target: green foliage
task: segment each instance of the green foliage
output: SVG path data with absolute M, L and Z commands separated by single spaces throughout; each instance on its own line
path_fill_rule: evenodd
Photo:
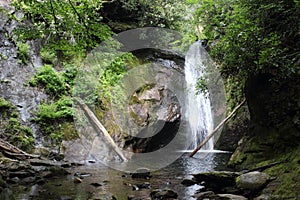
M 197 89 L 196 95 L 200 95 L 198 94 L 202 93 L 206 95 L 208 94 L 208 89 L 206 81 L 207 80 L 203 77 L 202 77 L 198 79 L 196 83 L 196 91 Z
M 74 79 L 75 79 L 78 74 L 78 68 L 76 64 L 72 63 L 67 63 L 69 64 L 65 64 L 64 67 L 63 71 L 62 76 L 66 84 L 70 85 L 68 86 L 73 86 Z
M 10 102 L 6 100 L 1 97 L 0 98 L 0 109 L 2 110 L 11 108 L 11 106 Z
M 99 88 L 100 86 L 100 93 L 98 93 L 98 97 L 103 100 L 100 101 L 108 100 L 111 101 L 112 99 L 112 91 L 113 87 L 117 85 L 126 72 L 132 68 L 137 61 L 135 57 L 130 53 L 126 53 L 122 55 L 113 60 L 107 68 L 103 73 L 99 79 L 100 83 Z
M 186 15 L 189 11 L 190 7 L 186 4 L 185 0 L 179 0 L 175 2 L 172 0 L 121 0 L 123 7 L 131 12 L 137 13 L 135 14 L 139 16 L 139 25 L 143 27 L 146 26 L 154 26 L 180 30 L 183 24 L 187 25 L 187 20 Z
M 44 86 L 46 90 L 47 94 L 60 97 L 61 96 L 66 93 L 66 88 L 63 76 L 58 72 L 50 65 L 44 65 L 44 66 L 40 68 L 34 77 L 29 82 L 31 86 L 37 86 L 37 84 L 40 84 Z
M 73 103 L 71 98 L 69 97 L 63 96 L 57 101 L 53 102 L 49 104 L 44 103 L 42 104 L 38 107 L 38 111 L 36 114 L 37 116 L 36 121 L 39 122 L 45 123 L 49 123 L 65 119 L 72 118 L 73 116 L 73 109 L 72 107 Z
M 28 127 L 20 124 L 20 119 L 11 117 L 13 118 L 10 118 L 8 123 L 6 127 L 6 134 L 9 134 L 10 139 L 8 140 L 14 145 L 26 151 L 31 151 L 34 146 L 34 139 L 32 130 Z
M 33 134 L 32 130 L 28 127 L 20 123 L 20 119 L 15 106 L 14 106 L 8 101 L 2 98 L 0 98 L 0 119 L 1 117 L 0 124 L 0 133 L 1 137 L 16 146 L 26 151 L 31 151 L 34 146 L 34 141 Z
M 64 139 L 73 139 L 77 137 L 77 132 L 74 126 L 73 121 L 74 112 L 73 107 L 73 102 L 71 97 L 63 96 L 58 100 L 52 102 L 48 104 L 44 103 L 39 105 L 35 120 L 40 126 L 42 132 L 46 135 L 48 139 L 54 140 L 53 144 L 58 144 Z
M 18 50 L 18 57 L 23 64 L 27 65 L 30 59 L 30 47 L 27 43 L 17 42 L 17 45 L 16 43 Z
M 29 26 L 23 26 L 15 32 L 21 40 L 27 39 L 44 38 L 45 40 L 45 44 L 49 49 L 53 49 L 59 55 L 62 53 L 66 58 L 72 56 L 85 53 L 86 49 L 90 49 L 96 46 L 99 42 L 104 40 L 111 36 L 112 33 L 109 27 L 102 22 L 102 18 L 100 11 L 103 2 L 95 0 L 70 0 L 66 1 L 56 0 L 47 0 L 43 1 L 35 0 L 16 0 L 12 3 L 16 8 L 22 10 L 25 14 L 26 18 L 33 23 Z
M 49 48 L 43 47 L 40 52 L 40 55 L 44 63 L 48 64 L 52 64 L 55 65 L 57 63 L 58 59 L 55 51 L 54 50 Z
M 274 75 L 275 79 L 287 78 L 291 77 L 299 72 L 299 68 L 300 52 L 300 37 L 299 32 L 300 22 L 298 18 L 300 11 L 299 3 L 293 0 L 283 1 L 244 0 L 240 1 L 232 0 L 203 0 L 201 6 L 196 12 L 196 23 L 201 25 L 204 29 L 202 37 L 209 39 L 210 52 L 220 66 L 221 72 L 226 79 L 231 76 L 235 76 L 235 80 L 239 81 L 242 86 L 238 88 L 234 95 L 240 95 L 243 91 L 239 90 L 243 87 L 243 84 L 247 78 L 253 75 L 261 73 L 269 73 Z

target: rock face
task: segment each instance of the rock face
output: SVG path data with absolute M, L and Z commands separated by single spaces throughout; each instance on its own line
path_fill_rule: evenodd
M 180 110 L 180 106 L 178 101 L 171 91 L 161 88 L 153 87 L 152 89 L 146 90 L 142 92 L 141 96 L 138 97 L 138 103 L 130 106 L 131 110 L 131 115 L 135 119 L 137 124 L 141 127 L 143 127 L 137 136 L 138 138 L 134 138 L 132 147 L 133 151 L 144 152 L 155 151 L 167 144 L 172 140 L 176 133 L 180 122 L 181 113 Z M 150 134 L 151 137 L 146 137 Z
M 42 67 L 42 61 L 38 54 L 41 45 L 37 42 L 29 42 L 25 43 L 29 46 L 29 60 L 27 65 L 20 62 L 17 44 L 19 42 L 14 34 L 14 30 L 19 26 L 18 22 L 9 18 L 5 12 L 15 14 L 17 19 L 21 19 L 24 15 L 19 11 L 15 11 L 13 7 L 6 5 L 3 11 L 0 12 L 0 96 L 9 100 L 12 104 L 16 106 L 21 119 L 19 120 L 28 126 L 33 127 L 33 132 L 37 133 L 37 127 L 30 119 L 34 117 L 33 112 L 41 101 L 47 100 L 47 96 L 43 92 L 28 86 L 29 79 L 35 74 L 37 68 Z
M 252 192 L 256 192 L 264 187 L 270 178 L 268 174 L 256 171 L 252 172 L 240 175 L 236 180 L 236 184 L 238 188 L 244 190 L 248 190 Z
M 142 83 L 143 83 L 142 87 L 136 89 L 130 94 L 129 92 L 129 100 L 127 108 L 119 109 L 117 110 L 128 110 L 127 118 L 120 121 L 118 125 L 123 124 L 122 130 L 131 135 L 126 139 L 125 146 L 135 152 L 141 153 L 142 152 L 151 152 L 160 149 L 169 143 L 177 134 L 181 121 L 181 116 L 183 93 L 184 82 L 182 74 L 175 69 L 170 69 L 168 65 L 158 62 L 148 66 L 151 70 L 147 76 L 154 76 L 151 78 L 143 77 Z M 181 87 L 172 87 L 177 84 Z M 173 79 L 177 79 L 175 85 L 173 80 Z M 144 84 L 148 82 L 150 84 Z

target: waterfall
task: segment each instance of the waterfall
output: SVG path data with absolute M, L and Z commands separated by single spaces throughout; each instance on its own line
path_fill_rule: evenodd
M 185 60 L 185 78 L 187 86 L 186 104 L 187 108 L 185 113 L 188 125 L 188 129 L 191 133 L 193 138 L 192 139 L 193 143 L 191 144 L 190 148 L 194 148 L 198 146 L 206 137 L 213 129 L 213 119 L 212 115 L 210 99 L 208 98 L 208 94 L 201 93 L 197 94 L 196 87 L 197 80 L 205 75 L 205 68 L 206 70 L 205 62 L 207 59 L 206 54 L 201 51 L 205 51 L 200 42 L 197 42 L 192 45 L 187 53 Z M 213 138 L 204 146 L 204 149 L 213 149 Z

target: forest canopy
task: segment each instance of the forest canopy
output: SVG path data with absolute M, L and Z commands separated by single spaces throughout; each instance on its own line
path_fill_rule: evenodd
M 203 0 L 200 5 L 195 14 L 195 24 L 199 24 L 204 28 L 201 37 L 208 40 L 208 44 L 211 54 L 220 66 L 220 70 L 224 77 L 229 81 L 229 85 L 234 88 L 233 96 L 242 91 L 244 84 L 241 84 L 250 77 L 257 74 L 266 73 L 271 74 L 276 80 L 289 78 L 300 75 L 300 22 L 299 18 L 300 14 L 300 2 L 297 0 L 288 0 L 284 1 L 280 0 L 237 0 Z M 196 1 L 189 1 L 198 4 Z

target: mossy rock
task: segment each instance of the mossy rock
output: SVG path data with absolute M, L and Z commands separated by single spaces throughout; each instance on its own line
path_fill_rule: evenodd
M 252 192 L 257 192 L 265 186 L 267 182 L 270 178 L 268 174 L 256 171 L 247 173 L 241 175 L 236 178 L 236 184 L 238 188 L 242 190 L 246 190 Z

